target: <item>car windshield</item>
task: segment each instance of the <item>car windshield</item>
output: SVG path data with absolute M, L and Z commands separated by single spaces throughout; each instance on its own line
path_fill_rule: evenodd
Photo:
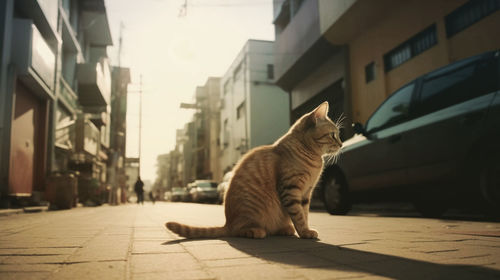
M 217 186 L 218 185 L 214 182 L 200 182 L 198 185 L 199 187 L 207 189 L 212 188 L 216 188 Z
M 398 123 L 404 120 L 408 116 L 410 103 L 415 84 L 411 82 L 411 84 L 405 86 L 399 90 L 386 100 L 372 116 L 368 121 L 366 125 L 366 129 L 369 133 Z
M 176 193 L 183 192 L 183 188 L 175 187 L 177 188 L 173 188 L 172 191 L 172 193 Z

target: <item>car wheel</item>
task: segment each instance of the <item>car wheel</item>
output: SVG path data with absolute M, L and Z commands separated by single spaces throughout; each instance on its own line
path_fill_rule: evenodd
M 340 174 L 333 174 L 323 179 L 322 186 L 323 199 L 324 205 L 328 213 L 335 215 L 344 215 L 348 213 L 350 209 L 350 203 L 348 198 L 348 194 L 347 185 L 340 178 Z
M 482 198 L 484 202 L 484 212 L 489 216 L 500 217 L 500 165 L 496 164 L 484 168 L 480 173 L 480 189 Z

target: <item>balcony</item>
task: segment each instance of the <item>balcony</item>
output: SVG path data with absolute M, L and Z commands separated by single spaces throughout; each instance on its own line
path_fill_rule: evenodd
M 92 62 L 80 64 L 77 65 L 77 73 L 78 85 L 79 101 L 82 106 L 106 106 L 110 104 L 111 86 L 111 81 L 110 68 L 106 59 L 102 59 L 98 62 Z
M 31 89 L 42 98 L 53 98 L 56 57 L 50 46 L 40 33 L 35 25 L 31 20 L 15 18 L 13 22 L 13 33 L 11 62 L 16 66 L 17 73 L 22 81 Z
M 15 9 L 19 11 L 23 15 L 26 17 L 31 18 L 44 38 L 46 38 L 51 47 L 52 48 L 56 48 L 61 39 L 60 38 L 57 32 L 58 8 L 58 1 L 51 1 L 29 0 L 15 0 Z
M 80 115 L 76 123 L 76 134 L 75 147 L 76 153 L 85 154 L 89 154 L 93 156 L 97 156 L 99 152 L 100 148 L 100 132 L 98 128 L 84 115 Z

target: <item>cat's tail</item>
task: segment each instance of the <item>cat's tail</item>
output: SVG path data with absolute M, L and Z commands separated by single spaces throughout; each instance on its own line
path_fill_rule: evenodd
M 167 222 L 165 225 L 169 230 L 183 237 L 190 238 L 211 238 L 224 237 L 228 236 L 228 231 L 226 227 L 195 227 L 182 224 L 175 222 Z

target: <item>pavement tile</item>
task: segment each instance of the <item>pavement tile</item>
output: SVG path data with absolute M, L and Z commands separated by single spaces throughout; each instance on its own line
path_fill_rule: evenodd
M 224 240 L 218 239 L 205 239 L 195 240 L 181 239 L 177 238 L 176 240 L 175 238 L 175 242 L 182 242 L 182 245 L 186 247 L 195 246 L 211 245 L 218 244 L 225 244 L 229 243 Z
M 352 266 L 363 272 L 396 279 L 451 279 L 494 279 L 489 277 L 483 278 L 487 275 L 483 272 L 466 270 L 464 267 L 437 264 L 428 262 L 411 260 L 400 258 L 396 258 L 383 261 L 351 264 Z
M 178 253 L 185 252 L 185 249 L 179 244 L 170 244 L 166 245 L 162 243 L 164 242 L 158 241 L 139 241 L 135 240 L 133 244 L 132 254 L 144 254 L 167 253 Z
M 9 255 L 69 255 L 75 252 L 78 248 L 79 247 L 72 247 L 68 248 L 0 248 L 0 256 Z
M 51 276 L 51 272 L 0 272 L 0 279 L 5 280 L 20 280 L 18 279 L 27 280 L 40 280 L 47 279 Z
M 142 239 L 157 238 L 164 238 L 168 237 L 165 230 L 155 230 L 139 231 L 135 230 L 134 233 L 134 238 Z
M 201 269 L 201 266 L 197 260 L 192 256 L 188 253 L 172 253 L 168 254 L 152 254 L 136 255 L 132 255 L 130 260 L 132 264 L 132 273 L 141 273 L 164 272 L 180 270 L 197 270 Z
M 56 270 L 61 266 L 58 264 L 28 264 L 22 263 L 20 264 L 1 264 L 0 267 L 0 272 L 51 272 Z
M 69 255 L 50 255 L 46 256 L 10 256 L 1 262 L 4 264 L 55 264 L 59 264 L 64 262 L 68 259 Z
M 139 273 L 133 274 L 133 280 L 151 280 L 180 279 L 185 280 L 211 279 L 215 279 L 215 277 L 210 275 L 208 272 L 201 270 L 185 270 L 181 271 L 169 271 L 163 272 L 143 273 Z
M 264 259 L 252 257 L 248 257 L 246 258 L 239 258 L 227 259 L 209 260 L 203 261 L 203 264 L 208 267 L 223 267 L 238 266 L 249 265 L 260 264 L 264 264 L 268 262 Z
M 119 260 L 126 260 L 131 241 L 129 236 L 112 236 L 100 235 L 95 238 L 89 242 L 82 248 L 78 249 L 68 260 L 68 262 L 102 261 Z
M 333 246 L 329 246 L 331 247 L 311 250 L 307 251 L 308 254 L 322 258 L 331 261 L 335 263 L 344 264 L 351 265 L 349 264 L 370 262 L 388 260 L 390 256 L 382 254 L 375 253 L 367 251 L 358 250 Z
M 59 270 L 49 277 L 51 279 L 55 280 L 62 279 L 104 279 L 109 280 L 120 279 L 125 279 L 126 271 L 126 261 L 114 261 L 112 262 L 96 262 L 76 263 L 63 265 L 60 270 Z
M 323 267 L 328 266 L 332 264 L 331 260 L 313 255 L 314 254 L 308 254 L 306 250 L 306 252 L 291 252 L 269 253 L 259 254 L 258 257 L 269 262 L 275 263 L 288 269 L 298 267 Z
M 294 271 L 302 275 L 308 279 L 314 280 L 341 279 L 370 279 L 370 280 L 374 279 L 374 275 L 354 270 L 349 270 L 349 268 L 345 266 L 340 267 L 330 266 L 325 267 L 303 268 L 295 268 Z
M 194 246 L 186 247 L 186 250 L 190 252 L 194 257 L 199 260 L 222 259 L 240 258 L 249 257 L 250 255 L 234 248 L 227 244 L 212 244 L 214 245 Z
M 256 265 L 251 265 L 224 267 L 209 268 L 208 271 L 216 276 L 217 279 L 226 279 L 230 280 L 239 279 L 243 280 L 252 279 L 258 280 L 263 279 L 308 279 L 302 275 L 298 273 L 291 270 L 287 270 L 275 264 L 254 264 Z

